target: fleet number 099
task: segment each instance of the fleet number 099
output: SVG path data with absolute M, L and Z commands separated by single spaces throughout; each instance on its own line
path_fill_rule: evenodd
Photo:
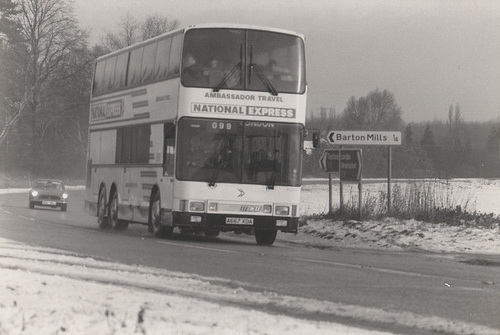
M 227 130 L 231 130 L 232 126 L 231 123 L 219 122 L 213 122 L 212 125 L 212 129 L 218 129 L 222 130 L 226 129 Z

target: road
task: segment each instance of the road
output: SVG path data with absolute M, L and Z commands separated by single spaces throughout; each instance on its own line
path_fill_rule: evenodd
M 338 303 L 422 316 L 435 316 L 443 319 L 480 325 L 500 330 L 500 262 L 493 258 L 481 261 L 485 256 L 471 255 L 452 255 L 411 252 L 391 252 L 345 249 L 321 249 L 289 243 L 279 239 L 272 247 L 256 246 L 253 236 L 222 234 L 216 239 L 176 235 L 171 239 L 158 239 L 149 234 L 146 227 L 141 225 L 130 225 L 128 230 L 121 232 L 99 230 L 95 218 L 83 212 L 83 190 L 70 191 L 70 201 L 67 212 L 41 208 L 33 210 L 28 209 L 27 194 L 0 195 L 0 237 L 36 245 L 61 249 L 126 264 L 136 264 L 210 277 L 217 277 L 247 283 L 250 289 Z M 417 324 L 413 328 L 396 322 L 390 325 L 379 323 L 375 320 L 359 320 L 354 317 L 343 318 L 330 315 L 318 315 L 310 317 L 400 333 L 428 333 Z M 276 312 L 287 313 L 282 309 Z

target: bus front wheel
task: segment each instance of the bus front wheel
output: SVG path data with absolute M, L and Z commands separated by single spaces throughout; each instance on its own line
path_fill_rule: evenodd
M 255 232 L 255 237 L 257 244 L 262 245 L 272 245 L 275 241 L 277 235 L 277 231 L 275 230 L 262 230 L 256 229 Z
M 166 238 L 171 236 L 173 232 L 173 227 L 167 226 L 161 226 L 161 206 L 160 195 L 159 191 L 156 191 L 151 199 L 149 214 L 149 218 L 148 229 L 149 231 L 154 233 L 158 237 Z

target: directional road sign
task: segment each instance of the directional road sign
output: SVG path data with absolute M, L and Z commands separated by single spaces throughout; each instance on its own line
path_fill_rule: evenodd
M 329 132 L 327 139 L 330 144 L 337 145 L 401 145 L 401 132 L 383 131 L 338 131 L 334 130 Z
M 321 169 L 325 171 L 326 172 L 334 173 L 338 173 L 339 171 L 339 150 L 337 149 L 325 149 L 319 161 Z
M 361 179 L 362 161 L 361 149 L 325 149 L 320 160 L 320 166 L 324 171 L 332 173 L 339 173 L 340 168 L 340 181 L 358 181 Z M 340 156 L 340 162 L 338 161 Z

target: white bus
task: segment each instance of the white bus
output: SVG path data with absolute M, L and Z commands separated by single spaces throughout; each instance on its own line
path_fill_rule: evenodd
M 144 223 L 155 235 L 168 237 L 176 226 L 182 234 L 203 232 L 208 236 L 216 236 L 221 232 L 233 231 L 254 234 L 257 244 L 273 245 L 278 231 L 295 233 L 298 229 L 306 98 L 305 55 L 303 35 L 278 29 L 241 25 L 199 25 L 173 31 L 101 57 L 96 60 L 91 99 L 85 208 L 91 215 L 95 215 L 101 228 L 126 229 L 129 223 Z

